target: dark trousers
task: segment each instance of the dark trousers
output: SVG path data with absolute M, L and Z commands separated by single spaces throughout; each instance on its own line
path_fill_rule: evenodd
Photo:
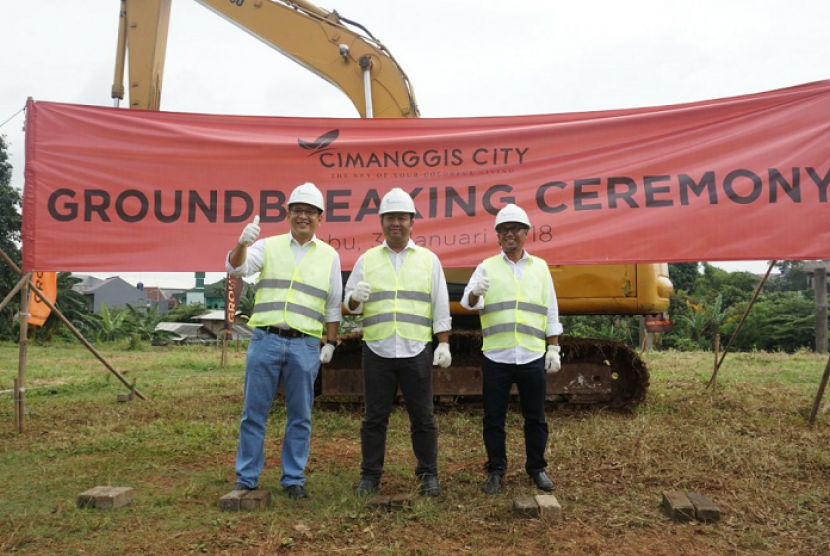
M 505 423 L 512 383 L 517 384 L 524 421 L 524 432 L 526 451 L 525 469 L 531 476 L 545 469 L 547 465 L 544 455 L 548 439 L 548 427 L 546 421 L 544 407 L 547 380 L 544 365 L 544 355 L 535 361 L 521 365 L 505 364 L 493 362 L 486 357 L 482 357 L 484 414 L 483 423 L 483 436 L 488 458 L 486 466 L 489 473 L 504 475 L 507 467 Z
M 409 416 L 413 451 L 417 460 L 416 475 L 437 475 L 437 426 L 433 411 L 432 382 L 432 347 L 428 344 L 419 355 L 409 358 L 384 358 L 377 355 L 364 344 L 362 354 L 364 385 L 365 414 L 361 428 L 361 446 L 362 450 L 361 477 L 380 480 L 383 469 L 388 421 L 399 386 L 403 395 Z

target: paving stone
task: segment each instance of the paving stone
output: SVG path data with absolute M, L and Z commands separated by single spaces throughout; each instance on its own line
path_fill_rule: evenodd
M 267 508 L 271 503 L 271 491 L 258 489 L 256 490 L 248 491 L 244 497 L 240 501 L 240 510 L 249 511 Z
M 250 491 L 236 490 L 228 493 L 221 498 L 219 502 L 220 509 L 224 511 L 239 511 L 241 506 L 241 499 Z
M 410 509 L 413 503 L 413 496 L 410 494 L 395 494 L 390 497 L 390 509 L 395 510 Z
M 700 522 L 710 523 L 719 521 L 721 516 L 719 508 L 715 505 L 711 499 L 703 495 L 695 493 L 688 493 L 687 496 L 694 507 L 696 520 Z
M 368 507 L 378 509 L 388 509 L 390 505 L 391 500 L 391 496 L 387 495 L 383 495 L 375 494 L 368 499 L 366 503 Z
M 520 496 L 513 499 L 513 512 L 515 516 L 525 518 L 538 518 L 540 512 L 539 507 L 534 496 Z
M 663 491 L 663 497 L 662 506 L 667 515 L 673 520 L 679 522 L 683 522 L 690 521 L 695 519 L 695 514 L 694 507 L 686 494 L 679 491 Z
M 94 508 L 102 510 L 109 510 L 118 508 L 127 505 L 131 502 L 134 489 L 129 487 L 96 486 L 80 494 L 77 498 L 77 506 L 83 508 Z
M 534 497 L 539 509 L 539 514 L 540 518 L 553 522 L 557 522 L 561 520 L 562 516 L 562 508 L 558 501 L 554 495 L 535 495 Z

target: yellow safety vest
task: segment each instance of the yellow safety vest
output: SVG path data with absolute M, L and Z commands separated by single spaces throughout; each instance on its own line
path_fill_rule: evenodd
M 432 306 L 430 294 L 432 290 L 433 255 L 430 251 L 418 246 L 406 248 L 405 259 L 398 274 L 383 246 L 376 246 L 364 254 L 363 267 L 366 279 L 371 287 L 369 299 L 364 305 L 363 316 L 363 340 L 368 341 L 382 340 L 396 333 L 406 339 L 430 343 L 432 339 Z
M 551 278 L 547 264 L 542 259 L 530 256 L 525 264 L 521 280 L 517 281 L 512 270 L 501 254 L 484 260 L 483 265 L 490 282 L 490 287 L 484 298 L 484 307 L 480 312 L 483 340 L 483 351 L 512 348 L 519 345 L 533 352 L 545 353 L 546 348 L 546 336 L 547 314 L 550 298 L 550 284 Z
M 315 241 L 297 265 L 290 244 L 290 234 L 266 238 L 263 266 L 256 287 L 254 313 L 248 324 L 252 327 L 277 325 L 285 323 L 290 327 L 312 336 L 323 337 L 327 299 L 331 284 L 331 272 L 335 257 L 335 249 L 321 241 Z

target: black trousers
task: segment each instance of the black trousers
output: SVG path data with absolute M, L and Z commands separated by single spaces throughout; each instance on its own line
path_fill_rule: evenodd
M 422 352 L 415 357 L 405 358 L 384 358 L 377 355 L 364 344 L 362 354 L 364 386 L 365 413 L 361 428 L 361 446 L 362 452 L 361 477 L 380 480 L 383 470 L 388 422 L 399 386 L 403 395 L 409 416 L 412 446 L 417 462 L 416 475 L 437 475 L 437 426 L 433 411 L 432 380 L 432 346 L 428 343 Z
M 544 455 L 548 439 L 548 427 L 546 421 L 544 408 L 547 381 L 544 366 L 544 356 L 527 364 L 519 365 L 496 363 L 484 356 L 482 359 L 484 416 L 483 421 L 483 436 L 488 458 L 486 466 L 489 473 L 504 475 L 507 467 L 505 423 L 509 400 L 510 390 L 513 383 L 517 385 L 524 422 L 524 432 L 526 452 L 525 470 L 532 476 L 545 469 L 547 465 Z

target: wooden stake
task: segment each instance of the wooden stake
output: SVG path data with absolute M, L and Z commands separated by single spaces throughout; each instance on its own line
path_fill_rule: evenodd
M 733 333 L 726 347 L 722 353 L 720 360 L 716 365 L 712 376 L 708 382 L 705 388 L 713 387 L 716 382 L 719 370 L 733 342 L 740 330 L 744 322 L 761 291 L 777 261 L 770 261 L 769 267 L 765 275 L 759 284 L 735 331 Z
M 225 368 L 226 363 L 227 345 L 228 334 L 228 330 L 223 329 L 222 349 L 221 360 L 221 368 Z
M 820 407 L 821 403 L 828 380 L 830 376 L 830 359 L 829 357 L 827 362 L 813 406 L 809 420 L 809 424 L 812 428 L 814 424 L 816 416 Z
M 16 392 L 18 408 L 18 426 L 17 431 L 20 435 L 24 430 L 25 410 L 23 394 L 25 386 L 25 372 L 27 355 L 28 339 L 29 297 L 29 280 L 20 288 L 21 302 L 20 300 L 19 322 L 19 358 L 18 375 Z

